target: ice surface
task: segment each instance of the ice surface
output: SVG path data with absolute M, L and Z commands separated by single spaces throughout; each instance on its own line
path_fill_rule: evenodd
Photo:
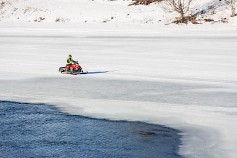
M 31 29 L 26 30 L 16 29 L 0 29 L 0 36 L 0 61 L 1 65 L 0 74 L 0 100 L 5 100 L 55 104 L 64 111 L 74 114 L 78 114 L 98 118 L 106 118 L 116 120 L 132 120 L 165 125 L 183 131 L 182 144 L 180 153 L 186 157 L 231 158 L 237 157 L 236 135 L 237 131 L 236 123 L 237 119 L 237 111 L 236 107 L 237 99 L 237 46 L 237 36 L 236 32 L 214 32 L 207 34 L 201 32 L 191 32 L 187 35 L 173 32 L 163 33 L 150 33 L 131 31 L 96 31 L 84 29 L 66 31 L 62 29 L 57 30 Z M 93 71 L 111 71 L 104 74 L 95 74 L 74 76 L 58 74 L 58 68 L 64 65 L 68 54 L 72 54 L 74 59 L 78 59 L 84 70 Z

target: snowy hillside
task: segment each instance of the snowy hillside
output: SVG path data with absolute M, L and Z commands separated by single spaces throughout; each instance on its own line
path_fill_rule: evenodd
M 156 5 L 152 5 L 148 7 L 144 6 L 129 7 L 130 1 L 109 1 L 97 0 L 93 1 L 85 0 L 64 0 L 60 1 L 56 0 L 47 0 L 49 1 L 42 0 L 38 0 L 16 1 L 13 0 L 4 7 L 2 16 L 2 20 L 7 21 L 11 21 L 32 22 L 36 21 L 49 22 L 65 22 L 76 23 L 97 22 L 101 23 L 110 22 L 137 22 L 142 23 L 151 22 L 159 22 L 160 19 L 164 19 L 163 16 L 164 14 L 161 8 Z
M 2 6 L 0 12 L 0 19 L 2 23 L 10 22 L 19 23 L 36 23 L 73 23 L 71 24 L 80 23 L 103 23 L 122 24 L 120 23 L 129 24 L 150 24 L 161 25 L 168 24 L 175 20 L 178 15 L 174 12 L 170 12 L 164 9 L 164 5 L 162 2 L 158 3 L 153 3 L 149 5 L 129 5 L 133 2 L 130 0 L 125 1 L 121 0 L 106 1 L 104 0 L 93 0 L 95 1 L 87 0 L 38 0 L 2 0 Z M 216 0 L 193 0 L 192 4 L 191 4 L 189 13 L 186 15 L 198 15 L 197 17 L 198 23 L 227 23 L 232 25 L 237 23 L 236 17 L 230 17 L 231 13 L 230 7 L 222 1 Z

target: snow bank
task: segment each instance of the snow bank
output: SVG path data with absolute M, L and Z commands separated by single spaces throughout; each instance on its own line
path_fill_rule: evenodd
M 52 23 L 67 24 L 67 23 L 74 24 L 85 24 L 89 23 L 98 24 L 135 24 L 139 25 L 144 24 L 148 25 L 165 26 L 165 24 L 169 24 L 176 19 L 174 17 L 178 17 L 177 13 L 168 11 L 164 9 L 163 3 L 157 4 L 158 3 L 153 3 L 147 6 L 143 5 L 128 6 L 132 3 L 131 0 L 126 1 L 122 0 L 111 1 L 97 0 L 92 1 L 86 0 L 38 0 L 5 0 L 5 5 L 0 11 L 0 19 L 1 23 L 10 23 L 15 26 L 18 23 L 25 23 L 29 24 L 36 23 L 47 23 L 54 24 Z M 230 7 L 226 5 L 223 1 L 215 0 L 193 0 L 190 10 L 190 15 L 197 15 L 199 20 L 201 18 L 201 23 L 205 23 L 208 25 L 216 24 L 220 24 L 224 27 L 236 28 L 237 24 L 237 20 L 236 17 L 230 17 L 231 12 Z M 204 19 L 211 20 L 210 22 L 205 22 Z
M 98 0 L 94 1 L 82 0 L 59 0 L 61 1 L 53 0 L 47 1 L 43 0 L 39 0 L 21 1 L 12 0 L 10 4 L 6 5 L 3 12 L 2 19 L 5 22 L 13 21 L 16 22 L 25 22 L 29 23 L 40 22 L 44 23 L 47 22 L 56 23 L 54 22 L 65 23 L 111 23 L 109 22 L 115 23 L 123 21 L 123 22 L 128 23 L 132 22 L 145 23 L 153 22 L 158 23 L 163 13 L 162 9 L 157 5 L 153 4 L 149 7 L 143 6 L 128 6 L 132 1 L 110 1 Z M 156 15 L 157 17 L 153 16 Z

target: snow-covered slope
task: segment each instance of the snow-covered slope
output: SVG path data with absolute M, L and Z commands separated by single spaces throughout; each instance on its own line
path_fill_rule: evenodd
M 152 22 L 158 23 L 161 18 L 162 20 L 164 14 L 161 8 L 156 5 L 146 6 L 133 6 L 129 7 L 130 1 L 109 1 L 97 0 L 93 1 L 85 0 L 39 0 L 15 1 L 13 0 L 4 8 L 2 20 L 11 21 L 16 21 L 31 22 L 40 21 L 40 17 L 42 22 L 59 22 L 82 23 L 91 23 L 98 22 L 96 23 L 117 22 L 137 22 L 141 23 Z
M 99 0 L 89 1 L 91 0 L 22 0 L 2 0 L 5 2 L 0 12 L 0 20 L 4 23 L 8 22 L 21 23 L 40 23 L 69 23 L 73 24 L 78 23 L 105 23 L 122 24 L 120 23 L 129 24 L 133 23 L 136 24 L 150 24 L 161 25 L 168 24 L 174 20 L 178 16 L 177 13 L 171 12 L 164 10 L 164 6 L 163 3 L 153 3 L 147 6 L 143 5 L 131 6 L 128 5 L 132 3 L 131 0 L 126 1 L 120 0 L 111 1 Z M 189 14 L 198 14 L 198 18 L 200 23 L 205 23 L 204 19 L 210 20 L 212 21 L 206 23 L 223 23 L 227 22 L 232 25 L 237 23 L 236 17 L 230 17 L 231 12 L 230 7 L 225 4 L 221 1 L 217 0 L 193 0 Z

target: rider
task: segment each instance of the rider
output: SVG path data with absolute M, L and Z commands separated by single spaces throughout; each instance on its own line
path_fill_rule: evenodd
M 69 70 L 71 65 L 75 62 L 72 58 L 72 54 L 71 56 L 70 54 L 67 60 L 66 70 L 68 71 Z

